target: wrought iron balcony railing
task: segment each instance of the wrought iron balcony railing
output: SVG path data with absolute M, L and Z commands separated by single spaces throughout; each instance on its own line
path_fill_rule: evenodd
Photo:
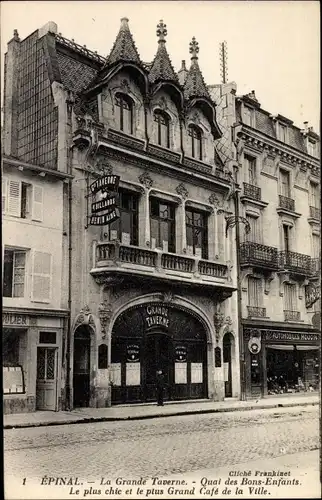
M 311 258 L 307 255 L 289 251 L 280 251 L 279 254 L 279 268 L 288 271 L 301 275 L 306 276 L 310 276 L 312 271 L 311 270 Z
M 249 318 L 254 317 L 262 317 L 260 318 L 266 317 L 266 308 L 262 307 L 248 306 L 247 305 L 248 315 Z
M 295 212 L 295 203 L 294 199 L 281 195 L 279 195 L 279 208 L 281 208 L 290 211 Z
M 287 321 L 300 321 L 300 312 L 298 311 L 288 310 L 284 310 L 284 320 Z
M 240 260 L 241 264 L 247 264 L 264 268 L 269 269 L 278 269 L 278 252 L 277 248 L 260 244 L 255 242 L 243 242 L 240 247 Z
M 244 182 L 243 184 L 244 188 L 243 192 L 244 196 L 248 197 L 254 200 L 261 201 L 261 188 L 260 188 L 257 186 L 250 184 Z
M 321 260 L 318 258 L 311 258 L 311 263 L 310 267 L 311 273 L 310 273 L 312 277 L 320 277 L 321 271 Z
M 319 208 L 312 206 L 310 206 L 310 217 L 317 220 L 320 220 L 321 216 L 321 212 Z

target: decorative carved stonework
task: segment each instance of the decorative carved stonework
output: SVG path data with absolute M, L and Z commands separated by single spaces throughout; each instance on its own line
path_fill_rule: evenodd
M 31 316 L 30 319 L 29 323 L 31 327 L 32 326 L 37 326 L 37 317 L 35 316 Z
M 113 312 L 109 304 L 105 301 L 99 305 L 98 310 L 98 314 L 101 326 L 101 329 L 102 339 L 105 339 L 108 325 L 112 316 Z
M 162 110 L 167 110 L 168 108 L 167 102 L 165 97 L 161 97 L 156 104 L 156 106 Z
M 123 79 L 121 82 L 121 87 L 123 91 L 128 92 L 130 91 L 130 87 L 129 83 L 127 79 Z
M 172 292 L 170 291 L 166 292 L 162 295 L 162 302 L 166 303 L 170 303 L 173 302 L 174 298 L 174 296 Z
M 213 321 L 215 327 L 216 341 L 218 344 L 220 336 L 220 331 L 224 323 L 224 319 L 225 317 L 223 312 L 222 312 L 219 311 L 214 314 Z
M 215 208 L 222 208 L 222 204 L 218 197 L 217 197 L 215 193 L 212 193 L 209 197 L 209 203 Z
M 113 172 L 113 168 L 110 164 L 106 158 L 100 158 L 96 161 L 95 168 L 95 169 L 99 171 L 101 174 L 106 175 L 111 175 Z
M 139 181 L 139 182 L 145 186 L 147 188 L 151 188 L 153 184 L 153 180 L 152 179 L 147 171 L 146 171 L 138 177 Z
M 184 199 L 185 199 L 189 196 L 189 192 L 188 191 L 182 183 L 181 183 L 177 186 L 176 191 L 179 195 L 180 196 Z
M 269 294 L 270 290 L 270 286 L 272 281 L 274 280 L 275 274 L 272 273 L 270 274 L 264 278 L 264 292 L 267 296 Z

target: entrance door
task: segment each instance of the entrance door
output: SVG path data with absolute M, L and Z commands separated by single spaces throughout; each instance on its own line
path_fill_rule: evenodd
M 225 391 L 225 397 L 232 397 L 232 372 L 231 368 L 232 360 L 232 349 L 231 334 L 227 333 L 224 337 L 223 342 L 223 355 L 224 369 Z
M 156 401 L 156 374 L 157 370 L 162 370 L 164 375 L 164 399 L 171 399 L 171 390 L 173 382 L 173 370 L 172 347 L 172 343 L 170 338 L 168 335 L 160 333 L 148 334 L 146 338 L 145 361 L 145 399 L 148 401 Z
M 86 327 L 80 327 L 75 331 L 74 344 L 74 359 L 73 382 L 73 391 L 74 397 L 73 399 L 74 407 L 88 407 L 90 398 L 90 333 Z
M 37 371 L 36 394 L 36 406 L 37 410 L 56 410 L 57 378 L 57 348 L 47 347 L 37 347 Z

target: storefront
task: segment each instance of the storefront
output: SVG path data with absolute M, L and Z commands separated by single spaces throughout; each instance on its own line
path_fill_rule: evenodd
M 318 391 L 320 380 L 320 334 L 313 332 L 256 328 L 250 329 L 244 328 L 245 355 L 246 387 L 246 397 L 257 397 L 281 394 L 290 394 L 305 391 Z
M 176 306 L 157 302 L 129 308 L 118 317 L 113 327 L 111 345 L 111 368 L 112 404 L 124 403 L 147 402 L 156 401 L 156 371 L 162 369 L 165 379 L 165 400 L 172 400 L 206 398 L 208 394 L 207 355 L 207 338 L 206 329 L 199 318 Z
M 64 317 L 63 313 L 54 312 L 51 316 L 47 311 L 26 310 L 22 311 L 10 309 L 3 312 L 3 373 L 4 413 L 32 412 L 38 410 L 49 410 L 56 411 L 62 408 L 62 395 L 63 385 L 61 381 L 61 376 Z

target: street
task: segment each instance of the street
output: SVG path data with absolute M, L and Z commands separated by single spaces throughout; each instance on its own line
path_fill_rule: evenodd
M 319 449 L 319 411 L 317 406 L 244 411 L 203 415 L 191 415 L 133 421 L 107 422 L 21 429 L 11 429 L 4 432 L 5 467 L 6 486 L 12 485 L 13 481 L 22 483 L 23 479 L 37 485 L 43 476 L 59 477 L 68 476 L 95 481 L 103 477 L 113 479 L 117 477 L 136 478 L 162 477 L 192 474 L 204 470 L 217 470 L 251 462 L 255 464 L 276 457 L 290 456 L 294 454 L 303 454 Z

